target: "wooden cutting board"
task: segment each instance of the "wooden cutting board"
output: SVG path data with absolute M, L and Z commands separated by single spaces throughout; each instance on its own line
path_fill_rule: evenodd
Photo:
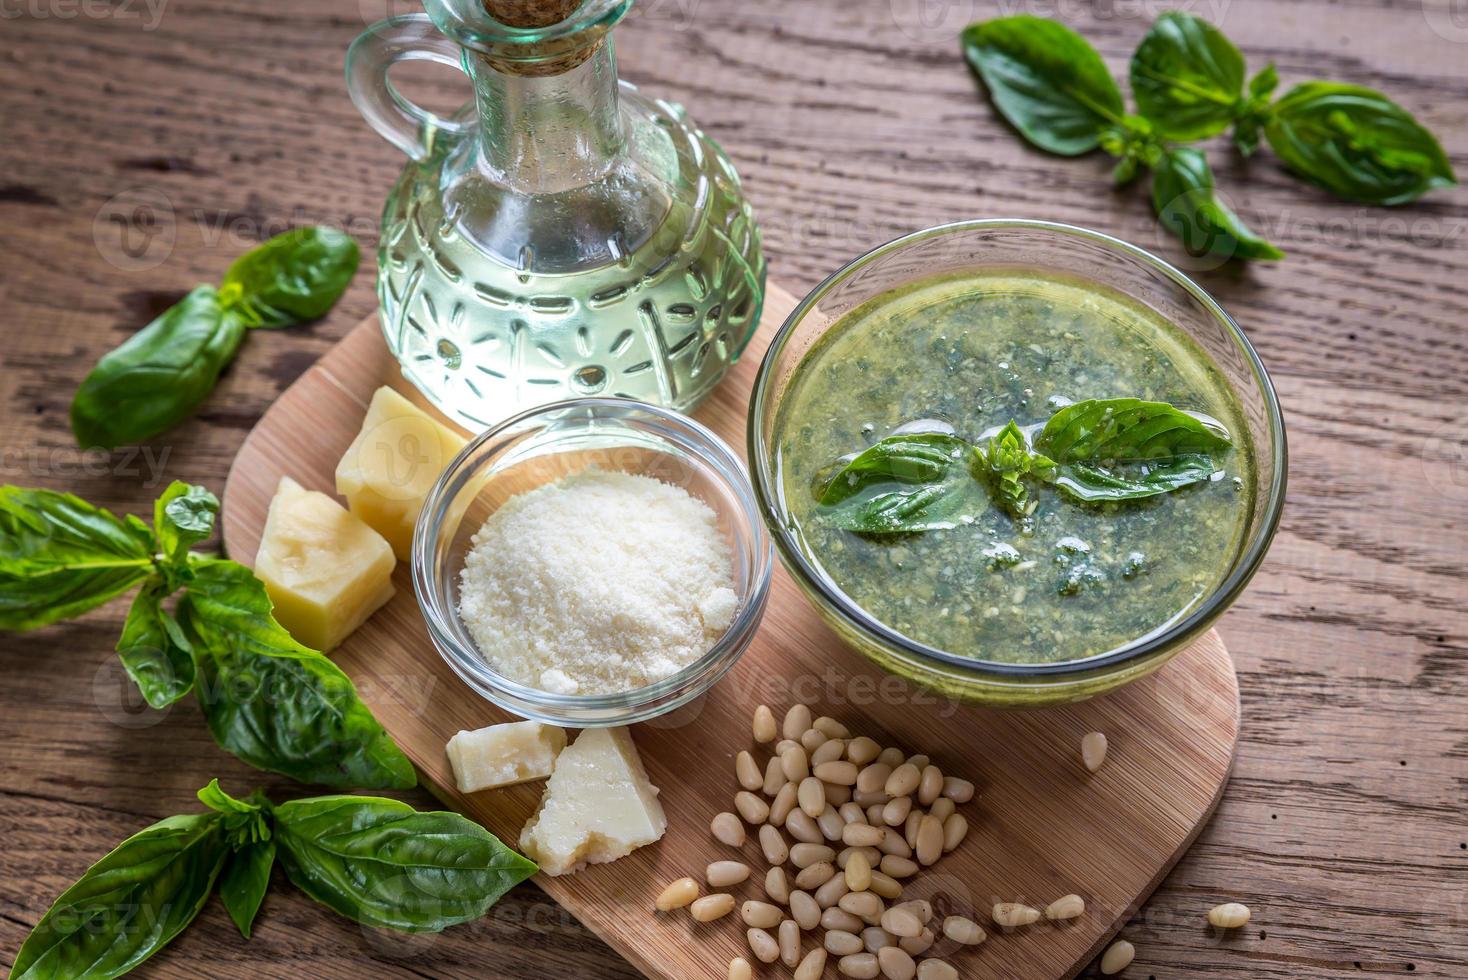
M 711 817 L 732 807 L 734 753 L 751 745 L 749 719 L 755 705 L 766 702 L 780 715 L 797 697 L 879 741 L 930 754 L 945 772 L 973 779 L 981 795 L 961 808 L 972 828 L 966 842 L 909 886 L 906 897 L 941 897 L 944 909 L 973 917 L 991 931 L 988 943 L 968 951 L 942 940 L 936 948 L 966 977 L 1035 980 L 1073 977 L 1100 951 L 1195 839 L 1221 797 L 1231 766 L 1239 721 L 1238 685 L 1229 654 L 1213 631 L 1154 675 L 1106 697 L 1074 706 L 1025 713 L 976 710 L 947 702 L 883 674 L 845 647 L 822 622 L 782 568 L 777 568 L 761 632 L 736 668 L 706 697 L 664 718 L 635 727 L 634 737 L 670 820 L 666 838 L 620 861 L 563 877 L 538 876 L 540 886 L 647 975 L 668 980 L 724 977 L 731 956 L 749 955 L 737 915 L 699 926 L 684 913 L 655 915 L 652 900 L 667 882 L 687 874 L 700 879 L 708 861 L 736 856 L 709 835 Z M 406 563 L 396 571 L 397 595 L 331 656 L 355 681 L 364 700 L 417 767 L 426 786 L 448 805 L 478 820 L 512 845 L 538 801 L 542 783 L 463 796 L 456 789 L 443 747 L 454 733 L 510 719 L 459 681 L 430 644 L 415 599 Z M 373 390 L 385 382 L 425 404 L 398 371 L 373 318 L 359 325 L 276 401 L 242 445 L 226 484 L 223 520 L 224 548 L 235 559 L 252 564 L 269 501 L 281 474 L 331 494 L 335 464 L 356 433 Z M 754 376 L 769 339 L 796 302 L 789 293 L 771 286 L 760 331 L 729 376 L 696 414 L 743 455 L 746 410 Z M 1059 925 L 1044 923 L 1007 934 L 991 926 L 988 911 L 997 900 L 1042 905 L 1072 891 L 1087 899 L 1083 918 Z M 1092 776 L 1081 766 L 1078 743 L 1089 730 L 1106 732 L 1112 748 L 1105 766 Z M 762 898 L 763 861 L 752 833 L 743 856 L 759 873 L 733 891 L 738 899 Z M 789 975 L 778 963 L 760 975 Z

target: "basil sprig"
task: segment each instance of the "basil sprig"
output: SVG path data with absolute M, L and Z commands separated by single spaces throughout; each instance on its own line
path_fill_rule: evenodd
M 111 448 L 148 439 L 182 422 L 208 397 L 223 369 L 233 360 L 248 329 L 290 326 L 323 316 L 346 289 L 359 263 L 359 248 L 350 236 L 330 228 L 302 227 L 275 237 L 237 259 L 218 288 L 202 285 L 111 352 L 103 356 L 81 384 L 71 405 L 71 425 L 80 446 Z
M 413 767 L 358 697 L 350 679 L 326 657 L 295 642 L 272 617 L 270 600 L 253 572 L 235 562 L 189 550 L 212 534 L 219 502 L 206 488 L 174 482 L 156 502 L 154 527 L 134 517 L 120 518 L 65 493 L 8 486 L 0 487 L 0 629 L 29 629 L 77 616 L 140 584 L 116 646 L 121 663 L 149 705 L 161 709 L 194 690 L 216 742 L 245 762 L 301 781 L 339 787 L 407 788 L 417 783 Z
M 365 925 L 415 932 L 436 931 L 480 917 L 508 890 L 539 870 L 477 824 L 451 812 L 420 812 L 399 801 L 361 796 L 327 796 L 273 805 L 259 790 L 242 800 L 229 796 L 214 780 L 197 794 L 208 812 L 167 818 L 130 837 L 85 872 L 47 911 L 16 953 L 10 980 L 106 980 L 125 974 L 163 948 L 189 925 L 215 890 L 246 940 L 269 886 L 277 854 L 290 880 L 314 899 Z
M 1074 157 L 1100 148 L 1118 159 L 1113 178 L 1121 185 L 1145 169 L 1153 170 L 1152 202 L 1162 224 L 1182 239 L 1189 252 L 1230 258 L 1274 260 L 1284 253 L 1253 231 L 1218 199 L 1210 167 L 1201 151 L 1175 145 L 1210 138 L 1233 126 L 1234 143 L 1246 156 L 1258 148 L 1261 133 L 1292 174 L 1346 200 L 1391 206 L 1412 201 L 1430 190 L 1454 185 L 1456 176 L 1437 141 L 1411 114 L 1380 93 L 1358 86 L 1319 81 L 1303 83 L 1271 103 L 1279 79 L 1272 63 L 1247 81 L 1244 56 L 1220 30 L 1195 15 L 1172 10 L 1158 17 L 1130 60 L 1129 77 L 1139 113 L 1128 114 L 1121 94 L 1100 56 L 1079 34 L 1053 20 L 1025 14 L 970 24 L 960 35 L 965 57 L 983 82 L 997 110 L 1029 142 L 1047 152 Z
M 1211 479 L 1219 467 L 1214 460 L 1232 446 L 1227 430 L 1217 420 L 1164 403 L 1127 398 L 1078 401 L 1054 413 L 1031 440 L 1014 420 L 976 446 L 948 433 L 888 436 L 849 460 L 817 491 L 820 518 L 834 526 L 859 533 L 881 535 L 947 529 L 971 521 L 983 509 L 983 486 L 1015 520 L 1027 520 L 1039 505 L 1033 488 L 1050 484 L 1069 498 L 1085 503 L 1135 500 L 1168 492 Z

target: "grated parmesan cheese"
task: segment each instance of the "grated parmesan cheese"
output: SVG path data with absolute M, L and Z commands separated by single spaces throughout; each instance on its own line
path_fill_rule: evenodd
M 553 693 L 588 695 L 628 691 L 668 677 L 701 657 L 731 623 L 737 607 L 729 548 L 709 505 L 678 487 L 642 475 L 591 470 L 510 497 L 475 534 L 461 574 L 460 616 L 490 666 L 517 682 Z

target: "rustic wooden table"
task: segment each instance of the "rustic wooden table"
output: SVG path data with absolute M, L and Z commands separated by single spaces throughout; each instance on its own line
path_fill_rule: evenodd
M 1403 209 L 1374 210 L 1338 203 L 1287 178 L 1267 154 L 1245 163 L 1219 141 L 1210 156 L 1238 211 L 1291 254 L 1281 264 L 1197 271 L 1245 327 L 1272 371 L 1288 416 L 1292 460 L 1285 522 L 1261 575 L 1219 626 L 1238 660 L 1245 727 L 1233 782 L 1211 827 L 1124 933 L 1139 946 L 1132 977 L 1468 976 L 1468 341 L 1468 192 L 1455 188 Z M 406 1 L 20 0 L 0 4 L 0 307 L 6 319 L 0 376 L 0 480 L 66 488 L 118 510 L 144 512 L 163 480 L 183 478 L 219 488 L 237 445 L 270 401 L 374 305 L 369 271 L 322 323 L 253 337 L 199 417 L 138 453 L 79 454 L 65 421 L 72 389 L 94 359 L 256 241 L 297 223 L 332 223 L 374 245 L 378 209 L 402 159 L 359 120 L 340 81 L 343 49 L 369 20 L 410 9 Z M 962 217 L 1016 215 L 1082 223 L 1186 260 L 1156 229 L 1142 188 L 1112 193 L 1103 161 L 1049 159 L 1020 145 L 979 96 L 954 42 L 962 23 L 1001 12 L 1056 13 L 1088 35 L 1118 71 L 1162 3 L 839 1 L 646 0 L 617 35 L 623 76 L 685 103 L 731 153 L 760 212 L 774 278 L 800 292 L 855 253 L 909 230 Z M 115 605 L 72 623 L 0 642 L 0 961 L 6 963 L 51 900 L 93 860 L 145 823 L 194 808 L 193 791 L 211 777 L 285 790 L 216 749 L 191 701 L 159 715 L 123 703 L 111 651 L 123 611 Z M 141 976 L 634 976 L 632 969 L 532 886 L 520 887 L 480 922 L 435 937 L 395 938 L 357 928 L 284 887 L 271 895 L 253 941 L 242 942 L 217 903 Z M 1329 77 L 1379 87 L 1414 109 L 1468 173 L 1468 27 L 1448 3 L 1339 4 L 1316 0 L 1207 0 L 1190 7 L 1223 26 L 1257 66 L 1272 58 L 1285 81 Z M 1236 937 L 1211 936 L 1201 911 L 1226 898 L 1252 905 L 1255 920 Z M 449 104 L 465 88 L 438 74 L 419 83 Z

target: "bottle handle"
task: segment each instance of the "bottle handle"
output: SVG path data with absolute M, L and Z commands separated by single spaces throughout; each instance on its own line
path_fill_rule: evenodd
M 474 130 L 471 122 L 440 117 L 403 96 L 391 83 L 387 72 L 399 61 L 424 60 L 463 69 L 460 46 L 436 30 L 426 14 L 406 14 L 374 23 L 350 45 L 346 59 L 346 80 L 349 94 L 361 114 L 378 133 L 414 160 L 421 162 L 431 155 L 439 133 L 461 136 Z

